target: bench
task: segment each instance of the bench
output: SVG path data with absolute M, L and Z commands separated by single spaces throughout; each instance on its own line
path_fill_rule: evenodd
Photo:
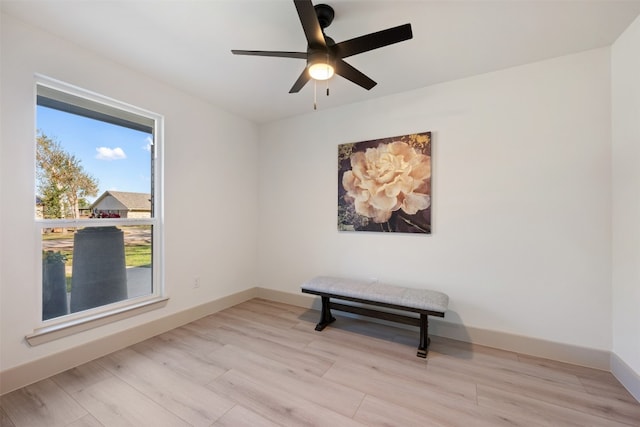
M 428 334 L 428 316 L 444 317 L 448 304 L 448 296 L 440 292 L 424 289 L 409 288 L 380 283 L 333 277 L 320 276 L 312 279 L 302 284 L 301 289 L 303 293 L 313 294 L 321 297 L 322 304 L 320 322 L 315 326 L 315 331 L 321 331 L 328 325 L 336 320 L 331 313 L 331 309 L 352 313 L 420 327 L 420 341 L 417 353 L 418 357 L 426 358 L 430 341 Z M 333 302 L 331 298 L 358 303 L 417 313 L 420 317 L 398 314 L 354 305 L 350 305 Z

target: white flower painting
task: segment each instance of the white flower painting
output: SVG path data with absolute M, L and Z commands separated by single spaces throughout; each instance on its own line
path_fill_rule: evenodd
M 338 229 L 342 231 L 371 231 L 386 232 L 431 233 L 431 132 L 425 132 L 395 137 L 340 145 L 338 156 Z

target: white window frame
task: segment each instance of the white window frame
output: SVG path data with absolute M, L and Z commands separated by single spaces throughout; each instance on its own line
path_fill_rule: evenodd
M 77 219 L 43 219 L 35 218 L 34 222 L 37 239 L 34 249 L 34 255 L 37 260 L 38 278 L 42 277 L 42 230 L 46 228 L 64 227 L 71 228 L 114 226 L 145 225 L 152 225 L 152 294 L 131 298 L 99 307 L 42 321 L 42 283 L 39 278 L 38 327 L 25 337 L 29 345 L 36 345 L 148 311 L 166 305 L 167 300 L 164 283 L 163 182 L 164 169 L 163 164 L 163 116 L 69 84 L 41 75 L 36 75 L 34 87 L 34 112 L 37 104 L 38 89 L 65 98 L 67 94 L 74 103 L 78 101 L 81 108 L 86 108 L 124 120 L 132 120 L 153 128 L 153 195 L 152 218 L 123 218 L 115 219 L 99 218 Z M 34 130 L 34 149 L 36 139 Z

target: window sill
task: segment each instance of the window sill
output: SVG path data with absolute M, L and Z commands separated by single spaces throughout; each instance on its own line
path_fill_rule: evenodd
M 34 346 L 53 341 L 60 338 L 68 336 L 120 320 L 136 316 L 143 313 L 166 306 L 168 299 L 167 297 L 161 297 L 107 312 L 74 320 L 67 322 L 37 329 L 31 334 L 24 336 L 30 346 Z

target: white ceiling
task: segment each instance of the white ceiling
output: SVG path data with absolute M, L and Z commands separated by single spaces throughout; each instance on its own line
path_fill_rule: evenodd
M 2 11 L 134 69 L 164 81 L 235 113 L 261 123 L 312 111 L 314 84 L 309 82 L 297 95 L 287 93 L 305 66 L 304 60 L 231 55 L 230 49 L 306 51 L 306 42 L 292 0 L 269 0 L 151 1 L 1 0 Z M 318 84 L 318 110 L 406 91 L 438 83 L 612 44 L 640 12 L 640 0 L 635 0 L 473 1 L 377 1 L 315 0 L 329 4 L 335 9 L 336 17 L 326 33 L 337 42 L 409 22 L 413 29 L 414 39 L 348 58 L 346 61 L 379 83 L 369 92 L 339 77 L 330 80 L 331 96 L 325 97 L 325 84 Z

